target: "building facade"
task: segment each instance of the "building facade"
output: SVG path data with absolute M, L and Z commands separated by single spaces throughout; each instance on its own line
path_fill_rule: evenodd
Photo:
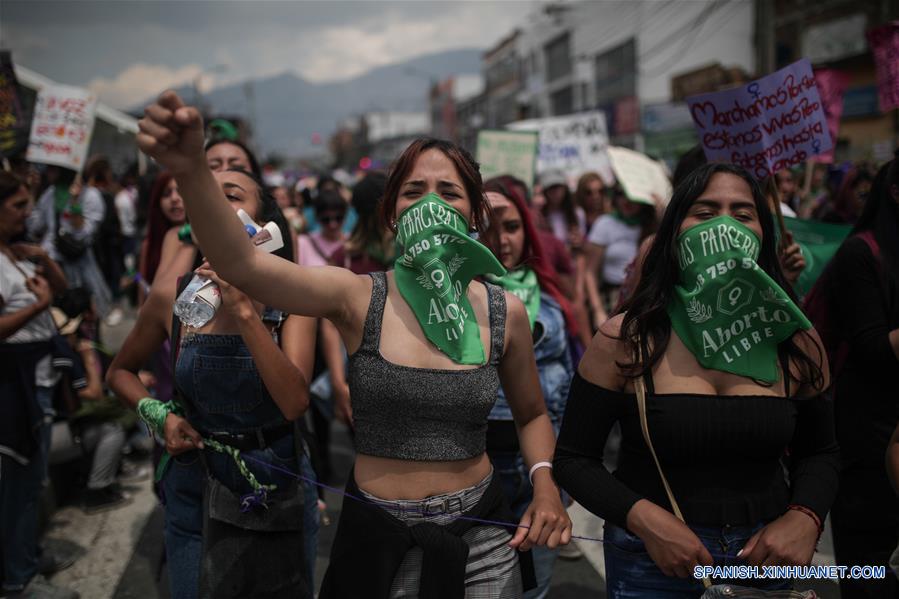
M 486 82 L 486 127 L 497 128 L 516 120 L 556 116 L 597 109 L 605 112 L 612 143 L 639 149 L 644 147 L 642 120 L 643 106 L 672 103 L 671 78 L 703 67 L 717 66 L 724 70 L 748 73 L 755 72 L 754 15 L 752 2 L 677 1 L 649 2 L 617 0 L 600 2 L 551 3 L 530 17 L 527 26 L 514 31 L 485 53 L 482 66 Z M 674 119 L 680 138 L 684 133 L 679 119 Z
M 758 60 L 764 72 L 771 72 L 804 57 L 809 59 L 815 69 L 826 69 L 841 73 L 846 85 L 843 92 L 843 111 L 835 145 L 835 160 L 869 160 L 878 164 L 890 159 L 894 148 L 899 144 L 899 110 L 884 112 L 879 105 L 874 60 L 865 36 L 868 30 L 899 18 L 899 3 L 876 0 L 823 0 L 819 2 L 793 2 L 786 0 L 757 0 L 757 19 L 759 30 Z

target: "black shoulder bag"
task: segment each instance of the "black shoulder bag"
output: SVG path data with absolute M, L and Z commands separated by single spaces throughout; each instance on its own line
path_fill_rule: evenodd
M 60 224 L 61 219 L 59 210 L 54 208 L 55 212 L 55 230 L 54 245 L 57 251 L 65 258 L 71 260 L 75 260 L 81 258 L 86 252 L 90 244 L 85 240 L 78 239 L 72 233 L 65 231 L 61 231 Z

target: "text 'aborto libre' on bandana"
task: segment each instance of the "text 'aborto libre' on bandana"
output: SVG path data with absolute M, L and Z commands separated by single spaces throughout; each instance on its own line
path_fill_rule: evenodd
M 523 302 L 526 309 L 531 329 L 533 331 L 541 303 L 541 292 L 538 279 L 534 270 L 527 266 L 523 266 L 507 272 L 504 276 L 488 275 L 489 282 L 496 284 L 517 297 Z
M 757 234 L 738 221 L 728 216 L 721 216 L 692 227 L 682 233 L 678 239 L 678 257 L 681 276 L 668 310 L 673 330 L 704 368 L 728 372 L 768 383 L 777 382 L 778 344 L 792 336 L 798 329 L 809 329 L 812 325 L 788 295 L 756 262 L 761 247 Z
M 455 362 L 461 364 L 483 364 L 486 359 L 475 314 L 467 297 L 468 284 L 476 277 L 487 274 L 501 275 L 506 272 L 491 250 L 468 236 L 468 223 L 464 217 L 435 193 L 431 193 L 403 211 L 397 222 L 396 242 L 398 255 L 394 265 L 397 288 L 415 315 L 427 339 Z

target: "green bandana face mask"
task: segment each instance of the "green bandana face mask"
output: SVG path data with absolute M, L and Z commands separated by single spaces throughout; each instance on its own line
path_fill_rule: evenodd
M 761 244 L 757 235 L 738 221 L 723 215 L 687 229 L 678 239 L 679 264 L 681 276 L 668 310 L 673 330 L 703 367 L 732 373 L 768 383 L 777 382 L 777 345 L 800 329 L 808 329 L 812 325 L 789 297 L 756 263 Z
M 398 256 L 395 262 L 395 279 L 399 292 L 413 311 L 427 339 L 455 362 L 461 364 L 484 364 L 485 354 L 476 319 L 467 295 L 468 284 L 474 277 L 485 274 L 504 274 L 505 270 L 489 249 L 467 235 L 468 224 L 462 215 L 433 192 L 405 210 L 398 219 L 396 240 Z
M 505 276 L 487 276 L 489 280 L 521 299 L 525 306 L 532 332 L 541 303 L 539 282 L 535 272 L 526 266 L 507 272 Z

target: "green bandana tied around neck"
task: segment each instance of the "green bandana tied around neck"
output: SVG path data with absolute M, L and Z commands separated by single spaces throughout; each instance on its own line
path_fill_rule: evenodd
M 533 331 L 537 315 L 539 311 L 541 300 L 539 282 L 534 270 L 526 266 L 508 272 L 503 276 L 489 275 L 487 279 L 500 286 L 522 300 L 527 312 L 531 329 Z
M 811 328 L 810 322 L 784 291 L 755 263 L 761 249 L 758 235 L 730 216 L 721 216 L 690 228 L 678 237 L 678 256 L 681 276 L 668 310 L 673 330 L 704 368 L 728 372 L 768 383 L 777 382 L 778 344 L 793 335 L 797 330 Z
M 503 275 L 506 271 L 489 249 L 467 235 L 468 224 L 464 217 L 435 193 L 426 196 L 405 210 L 398 219 L 396 242 L 398 254 L 395 264 L 395 280 L 400 293 L 415 315 L 427 339 L 455 362 L 461 364 L 484 364 L 485 354 L 475 315 L 466 294 L 469 282 L 477 276 L 487 274 Z

